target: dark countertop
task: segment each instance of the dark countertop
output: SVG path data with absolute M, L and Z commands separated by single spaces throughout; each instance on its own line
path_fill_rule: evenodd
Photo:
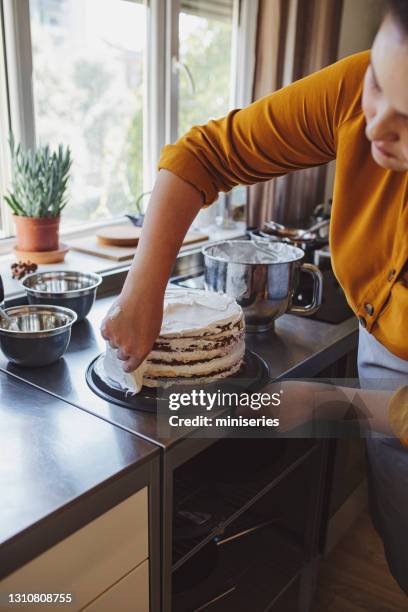
M 158 447 L 88 414 L 5 373 L 0 372 L 0 445 L 1 453 L 0 476 L 0 579 L 120 502 L 146 484 L 146 474 L 153 459 L 159 455 Z
M 8 363 L 0 351 L 0 369 L 11 373 L 84 410 L 139 436 L 166 448 L 170 448 L 185 437 L 186 431 L 180 428 L 173 432 L 171 437 L 162 438 L 157 431 L 157 418 L 155 414 L 123 408 L 107 401 L 94 394 L 88 386 L 85 379 L 85 373 L 89 364 L 104 348 L 104 342 L 99 333 L 99 327 L 103 317 L 114 298 L 106 296 L 96 301 L 88 320 L 74 325 L 70 346 L 65 356 L 56 363 L 46 368 L 23 368 Z M 277 320 L 274 332 L 247 334 L 247 347 L 257 352 L 268 362 L 272 379 L 287 377 L 312 377 L 356 347 L 358 328 L 357 321 L 354 317 L 336 325 L 290 315 L 285 315 Z

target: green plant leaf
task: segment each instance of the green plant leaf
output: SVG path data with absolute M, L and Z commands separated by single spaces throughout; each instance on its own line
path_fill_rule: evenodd
M 24 209 L 21 207 L 15 198 L 12 194 L 10 194 L 4 196 L 6 202 L 10 207 L 14 213 L 14 214 L 22 216 L 26 216 Z
M 20 144 L 16 147 L 13 134 L 10 132 L 9 141 L 12 163 L 12 188 L 5 200 L 15 214 L 35 217 L 56 216 L 67 203 L 66 195 L 72 161 L 70 148 L 60 144 L 56 151 L 51 151 L 49 145 L 38 147 L 36 151 L 23 150 Z

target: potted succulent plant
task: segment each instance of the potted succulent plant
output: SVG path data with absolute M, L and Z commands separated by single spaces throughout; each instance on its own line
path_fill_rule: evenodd
M 66 192 L 72 162 L 70 148 L 59 145 L 58 150 L 51 152 L 48 145 L 39 147 L 35 152 L 23 150 L 20 144 L 16 147 L 11 135 L 10 144 L 12 167 L 12 187 L 5 199 L 13 212 L 13 218 L 15 223 L 17 240 L 16 249 L 20 251 L 30 252 L 53 251 L 59 249 L 59 234 L 60 214 L 67 203 Z

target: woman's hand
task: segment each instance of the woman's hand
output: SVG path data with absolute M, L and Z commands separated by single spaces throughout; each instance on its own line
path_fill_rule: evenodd
M 149 353 L 160 331 L 163 314 L 163 294 L 159 291 L 154 291 L 147 294 L 143 287 L 139 286 L 133 294 L 127 295 L 123 291 L 108 311 L 101 325 L 101 333 L 104 339 L 108 341 L 112 347 L 118 349 L 117 357 L 123 361 L 123 368 L 125 372 L 132 372 L 139 366 Z
M 155 184 L 144 221 L 142 234 L 130 269 L 120 295 L 108 312 L 101 325 L 102 336 L 114 347 L 118 349 L 117 357 L 124 361 L 123 369 L 127 372 L 134 371 L 149 353 L 160 331 L 162 322 L 164 294 L 172 269 L 184 237 L 192 222 L 202 205 L 202 196 L 196 188 L 169 172 L 161 169 Z

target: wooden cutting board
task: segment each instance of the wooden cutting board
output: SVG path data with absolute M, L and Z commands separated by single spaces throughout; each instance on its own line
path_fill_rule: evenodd
M 129 226 L 127 229 L 133 231 L 133 236 L 125 233 L 117 234 L 115 238 L 110 232 L 107 238 L 105 232 L 98 231 L 98 236 L 85 237 L 74 239 L 69 241 L 69 245 L 72 250 L 77 251 L 120 262 L 131 260 L 136 252 L 136 248 L 140 235 L 141 228 Z M 204 241 L 208 239 L 208 235 L 195 231 L 189 231 L 183 242 L 183 246 Z M 133 246 L 126 245 L 119 246 L 116 244 L 107 244 L 103 241 L 114 239 L 134 240 L 137 233 L 140 234 Z M 118 228 L 125 226 L 117 226 Z
M 97 231 L 96 235 L 97 241 L 100 245 L 117 246 L 137 246 L 139 240 L 141 235 L 142 228 L 127 224 L 129 225 L 120 225 L 107 227 Z

